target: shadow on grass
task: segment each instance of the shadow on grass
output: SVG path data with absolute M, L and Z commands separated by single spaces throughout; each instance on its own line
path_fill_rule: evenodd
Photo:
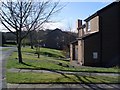
M 120 72 L 106 72 L 102 71 L 104 72 L 98 71 L 89 71 L 85 70 L 87 71 L 82 71 L 82 69 L 80 70 L 72 70 L 68 69 L 70 70 L 60 70 L 58 71 L 62 71 L 75 72 L 79 72 L 92 73 L 107 73 L 105 74 L 109 73 L 107 74 L 111 73 L 116 74 L 120 74 Z M 21 64 L 32 67 L 32 68 L 27 67 L 29 68 L 24 67 L 26 68 L 19 68 L 22 69 L 31 69 L 36 70 L 34 69 L 39 70 L 47 70 L 56 71 L 59 69 L 53 69 L 43 68 L 29 64 L 28 64 L 24 62 L 22 63 Z M 57 65 L 67 68 L 74 68 L 74 66 L 69 66 L 71 65 L 61 63 L 57 63 Z
M 41 55 L 45 55 L 49 57 L 61 58 L 65 58 L 62 56 L 54 53 L 46 52 L 40 52 Z
M 32 65 L 28 64 L 24 62 L 20 63 L 27 66 L 30 66 L 35 67 Z
M 100 78 L 95 78 L 96 77 L 90 76 L 91 79 L 96 79 L 100 81 L 100 83 L 98 82 L 98 83 L 96 83 L 95 82 L 88 79 L 88 76 L 83 76 L 83 79 L 81 79 L 81 77 L 79 77 L 78 75 L 75 75 L 79 79 L 79 81 L 81 81 L 82 84 L 80 84 L 84 88 L 89 90 L 89 89 L 92 89 L 92 90 L 101 90 L 102 89 L 102 90 L 107 90 L 111 88 L 108 88 L 109 86 L 115 89 L 117 89 L 118 90 L 119 87 L 118 88 L 114 86 L 111 86 L 112 83 L 107 83 L 103 79 L 100 79 Z M 107 85 L 108 87 L 105 88 L 103 86 L 102 87 L 98 86 L 98 84 L 100 85 L 101 84 Z M 89 88 L 86 88 L 85 85 L 88 86 Z M 85 81 L 87 81 L 87 83 Z M 83 86 L 82 84 L 84 84 Z M 85 79 L 83 80 L 83 79 Z M 94 83 L 93 82 L 94 82 Z
M 68 68 L 72 67 L 73 68 L 75 67 L 64 63 L 57 63 L 57 65 Z
M 59 60 L 69 62 L 71 61 L 64 58 L 56 58 Z
M 63 76 L 64 77 L 56 78 L 55 81 L 57 82 L 50 82 L 46 84 L 53 84 L 51 86 L 55 84 L 63 84 L 64 87 L 70 88 L 71 87 L 70 84 L 77 84 L 83 88 L 83 89 L 90 90 L 90 89 L 93 90 L 97 90 L 95 89 L 99 90 L 103 89 L 101 90 L 107 90 L 103 88 L 97 85 L 97 84 L 104 84 L 109 85 L 107 84 L 103 81 L 104 80 L 99 79 L 101 83 L 99 83 L 95 84 L 97 83 L 93 83 L 93 81 L 92 81 L 87 78 L 89 76 L 84 76 L 80 77 L 79 75 L 73 74 L 71 75 L 75 76 L 76 77 L 75 78 L 69 76 L 67 75 L 69 74 L 65 74 L 62 72 L 60 72 L 56 70 L 53 70 L 45 68 L 40 68 L 41 70 L 45 70 L 59 74 Z M 70 82 L 62 82 L 60 81 L 64 78 L 66 78 L 70 80 Z M 28 66 L 37 67 L 26 63 L 21 63 L 24 65 Z M 90 76 L 90 78 L 96 79 L 98 79 L 92 76 Z M 43 83 L 45 82 L 41 83 L 41 84 L 45 84 Z M 113 88 L 115 88 L 114 85 Z M 77 80 L 75 79 L 76 78 L 77 78 Z M 65 85 L 66 84 L 68 85 Z

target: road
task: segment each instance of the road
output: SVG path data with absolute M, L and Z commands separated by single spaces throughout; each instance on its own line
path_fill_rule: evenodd
M 6 80 L 5 76 L 6 66 L 5 67 L 6 60 L 10 55 L 12 52 L 16 50 L 16 48 L 14 47 L 0 47 L 0 90 L 3 88 L 7 88 Z M 10 48 L 6 50 L 2 50 L 5 48 Z

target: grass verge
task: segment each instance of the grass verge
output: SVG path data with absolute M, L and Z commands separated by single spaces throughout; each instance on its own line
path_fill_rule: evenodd
M 10 50 L 10 48 L 3 48 L 2 51 L 6 51 Z
M 10 68 L 15 68 L 30 69 L 41 69 L 39 70 L 44 69 L 58 70 L 63 71 L 71 71 L 76 72 L 76 71 L 80 72 L 78 71 L 85 72 L 92 72 L 107 73 L 120 73 L 120 69 L 118 68 L 107 68 L 91 67 L 74 67 L 70 65 L 69 60 L 65 60 L 61 58 L 61 59 L 54 57 L 49 57 L 44 54 L 45 55 L 40 55 L 40 58 L 37 58 L 37 55 L 33 53 L 35 53 L 35 50 L 33 49 L 27 48 L 23 48 L 22 51 L 23 51 L 22 53 L 24 64 L 22 64 L 18 63 L 17 54 L 17 52 L 14 52 L 9 58 L 7 62 L 7 66 L 8 70 Z M 47 48 L 42 48 L 40 49 L 44 51 L 41 52 L 43 52 L 47 51 Z M 60 56 L 63 54 L 59 54 Z M 52 48 L 51 51 L 52 53 Z M 57 51 L 56 53 L 58 53 Z
M 26 72 L 22 73 L 13 73 L 7 72 L 7 82 L 10 83 L 22 83 L 26 84 L 35 83 L 35 84 L 40 83 L 119 83 L 118 78 L 119 77 L 104 76 L 82 76 L 74 75 L 60 74 L 54 73 L 56 74 L 48 73 L 24 73 Z

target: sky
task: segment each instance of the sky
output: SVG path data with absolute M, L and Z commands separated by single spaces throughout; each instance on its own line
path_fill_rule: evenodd
M 63 29 L 61 30 L 65 30 L 70 31 L 68 30 L 69 28 L 70 27 L 74 33 L 75 29 L 76 31 L 76 27 L 77 19 L 85 20 L 83 19 L 85 19 L 96 12 L 97 11 L 101 9 L 111 3 L 112 2 L 68 2 L 68 3 L 66 2 L 61 3 L 64 5 L 66 4 L 66 6 L 55 16 L 53 21 L 56 20 L 57 20 L 59 21 L 55 23 L 50 25 L 50 27 L 48 24 L 48 27 L 52 29 L 57 28 L 57 27 Z
M 78 0 L 75 2 L 73 2 L 75 0 L 73 0 L 72 1 L 72 2 L 64 2 L 65 1 L 60 2 L 60 5 L 65 5 L 65 6 L 61 11 L 54 15 L 53 14 L 52 20 L 56 22 L 48 24 L 45 24 L 45 28 L 53 29 L 58 28 L 62 29 L 64 31 L 69 31 L 70 27 L 71 29 L 71 31 L 75 32 L 76 30 L 76 25 L 77 19 L 85 20 L 83 19 L 85 19 L 96 12 L 97 11 L 101 9 L 111 3 L 109 0 L 107 0 L 105 3 L 105 0 L 104 1 L 103 3 L 102 0 L 101 0 L 98 1 L 100 1 L 102 2 L 97 2 L 97 1 L 99 0 L 97 0 L 95 3 L 94 1 L 96 0 L 93 1 L 93 0 L 90 1 L 90 0 L 87 1 L 85 0 L 84 1 Z M 0 28 L 1 28 L 0 30 L 4 28 L 4 26 L 3 28 L 0 24 Z M 2 31 L 4 31 L 3 29 Z

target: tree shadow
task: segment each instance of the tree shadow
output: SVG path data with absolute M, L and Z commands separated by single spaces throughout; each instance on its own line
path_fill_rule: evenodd
M 59 60 L 69 62 L 71 61 L 64 58 L 56 58 Z
M 24 62 L 20 63 L 27 66 L 32 66 L 33 68 L 33 65 L 28 64 Z
M 103 84 L 107 84 L 103 81 L 104 79 L 103 80 L 99 78 L 99 81 Z M 95 77 L 91 76 L 92 79 L 97 79 Z M 99 84 L 100 84 L 100 83 L 99 82 Z
M 39 67 L 29 64 L 28 64 L 24 62 L 23 62 L 20 64 L 32 67 L 36 68 L 35 69 Z M 19 68 L 22 69 L 32 69 L 30 68 Z
M 83 79 L 81 79 L 78 75 L 75 75 L 79 79 L 79 81 L 81 81 L 82 82 L 82 84 L 80 84 L 84 88 L 89 90 L 89 88 L 93 90 L 96 90 L 97 89 L 97 90 L 101 90 L 102 89 L 102 90 L 106 90 L 106 89 L 101 88 L 91 81 L 89 79 L 87 79 L 87 76 L 83 76 Z M 88 83 L 85 82 L 83 79 L 85 79 Z M 89 88 L 85 87 L 85 85 L 88 86 Z M 82 84 L 84 84 L 83 86 Z M 91 77 L 91 78 L 93 78 Z
M 70 74 L 73 75 L 80 81 L 78 81 L 75 79 L 71 77 L 70 77 L 66 74 L 64 72 L 51 69 L 45 68 L 38 68 L 41 70 L 46 70 L 52 72 L 57 73 L 63 76 L 63 77 L 73 81 L 74 82 L 64 82 L 63 84 L 67 83 L 70 84 L 70 83 L 73 84 L 77 84 L 81 85 L 83 88 L 87 89 L 89 88 L 85 87 L 85 85 L 89 87 L 90 89 L 95 90 L 97 89 L 95 88 L 100 89 L 101 89 L 97 84 L 96 86 L 96 83 L 94 83 L 86 77 L 89 77 L 87 76 L 83 76 L 82 78 L 78 76 L 80 75 L 74 74 Z M 28 64 L 24 62 L 22 64 L 27 66 L 36 67 L 34 68 L 38 67 L 37 68 L 39 67 L 29 64 Z M 97 83 L 98 84 L 104 84 L 102 83 L 107 84 L 101 79 L 99 79 L 101 83 Z M 56 82 L 63 83 L 59 81 L 63 78 L 58 78 L 57 77 Z M 90 78 L 97 79 L 93 76 L 90 76 Z M 86 84 L 84 85 L 82 86 L 82 84 Z M 103 87 L 102 89 L 105 90 Z M 83 81 L 83 79 L 84 79 L 84 80 Z M 92 84 L 92 85 L 91 86 L 91 84 Z
M 104 84 L 110 86 L 113 88 L 115 89 L 113 90 L 119 90 L 120 89 L 120 85 L 118 84 Z M 117 85 L 117 87 L 115 86 L 113 85 Z
M 57 65 L 67 68 L 74 68 L 74 66 L 62 63 L 58 62 L 60 63 L 57 63 Z M 70 71 L 70 70 L 69 69 L 69 71 Z
M 42 70 L 46 70 L 52 72 L 57 73 L 63 76 L 64 77 L 57 78 L 55 83 L 50 82 L 50 84 L 53 84 L 51 85 L 56 84 L 63 84 L 65 87 L 73 89 L 69 86 L 64 84 L 79 84 L 82 88 L 87 90 L 91 89 L 92 90 L 97 90 L 95 89 L 100 90 L 102 89 L 103 90 L 107 90 L 103 88 L 102 88 L 97 85 L 98 83 L 97 84 L 92 82 L 92 81 L 87 78 L 89 76 L 83 76 L 82 79 L 79 75 L 73 74 L 70 75 L 74 75 L 78 80 L 78 81 L 72 77 L 68 76 L 68 74 L 66 74 L 61 71 L 62 72 L 59 71 L 46 68 L 39 68 Z M 66 78 L 72 81 L 74 82 L 61 82 L 60 83 L 61 79 L 65 78 Z M 28 66 L 37 67 L 26 63 L 21 63 L 24 65 Z M 95 77 L 91 76 L 90 75 L 91 78 L 96 79 Z M 103 84 L 104 82 L 104 81 L 100 79 Z
M 64 76 L 65 79 L 66 78 L 73 81 L 75 84 L 75 82 L 80 83 L 78 82 L 73 78 L 68 76 L 62 72 L 55 70 L 53 70 L 45 68 L 41 68 L 42 70 L 46 70 L 52 72 L 62 75 L 63 77 L 59 78 L 56 79 L 56 83 L 59 84 L 66 84 L 71 82 L 60 82 L 61 78 L 62 80 Z M 53 84 L 54 84 L 54 83 L 53 82 Z

